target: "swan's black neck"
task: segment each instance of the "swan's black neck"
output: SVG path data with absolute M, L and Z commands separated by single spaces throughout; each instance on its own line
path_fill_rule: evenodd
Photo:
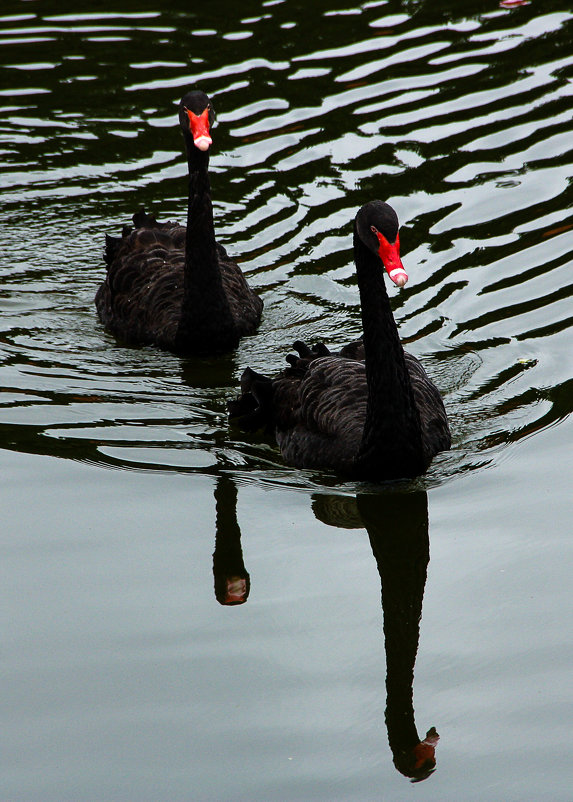
M 363 435 L 357 459 L 357 473 L 381 479 L 421 475 L 427 467 L 424 457 L 420 420 L 416 406 L 403 350 L 385 286 L 384 269 L 379 257 L 367 248 L 358 235 L 355 224 L 354 249 L 361 305 L 368 393 L 367 412 Z
M 208 173 L 208 153 L 201 153 L 186 136 L 189 173 L 189 184 L 183 302 L 177 338 L 184 350 L 189 350 L 190 341 L 196 353 L 216 351 L 218 341 L 232 340 L 234 336 L 234 325 L 228 301 L 223 286 L 214 230 L 210 183 Z

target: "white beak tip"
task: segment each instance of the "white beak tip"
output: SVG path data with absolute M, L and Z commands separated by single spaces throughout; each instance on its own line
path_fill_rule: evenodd
M 194 139 L 194 144 L 199 150 L 204 152 L 207 151 L 212 143 L 212 139 L 207 136 L 203 135 Z
M 402 288 L 406 284 L 408 280 L 408 276 L 405 271 L 401 268 L 395 268 L 388 273 L 391 279 L 398 287 Z

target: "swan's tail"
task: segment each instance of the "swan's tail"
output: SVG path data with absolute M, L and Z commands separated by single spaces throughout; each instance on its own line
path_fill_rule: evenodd
M 272 428 L 273 424 L 273 413 L 272 398 L 273 392 L 272 379 L 247 367 L 241 376 L 241 395 L 227 404 L 230 418 L 244 431 L 253 431 Z

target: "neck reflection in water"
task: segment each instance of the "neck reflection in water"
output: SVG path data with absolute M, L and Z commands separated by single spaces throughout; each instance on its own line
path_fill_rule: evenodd
M 330 525 L 346 528 L 366 528 L 381 579 L 381 586 L 387 671 L 386 680 L 387 699 L 385 715 L 389 742 L 395 767 L 414 782 L 426 779 L 436 768 L 435 750 L 439 736 L 433 726 L 421 740 L 415 725 L 413 701 L 414 670 L 419 640 L 419 631 L 429 555 L 427 494 L 423 491 L 405 493 L 391 491 L 375 494 L 360 494 L 355 498 L 331 495 L 316 495 L 313 499 L 313 511 L 318 519 Z
M 223 605 L 236 605 L 246 603 L 250 590 L 250 578 L 244 564 L 241 545 L 241 534 L 237 519 L 237 489 L 232 479 L 222 474 L 217 479 L 215 492 L 216 510 L 216 531 L 215 548 L 213 556 L 213 569 L 216 600 Z

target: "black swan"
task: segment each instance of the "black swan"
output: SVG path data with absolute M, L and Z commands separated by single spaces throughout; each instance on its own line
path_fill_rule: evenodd
M 154 345 L 181 354 L 213 354 L 228 351 L 236 347 L 241 337 L 254 332 L 260 320 L 263 303 L 248 285 L 239 267 L 215 240 L 210 185 L 208 173 L 209 147 L 212 142 L 210 131 L 214 118 L 213 107 L 207 95 L 200 91 L 192 91 L 184 95 L 179 105 L 179 118 L 187 153 L 189 176 L 187 228 L 172 222 L 160 223 L 142 211 L 133 216 L 134 229 L 125 226 L 121 238 L 106 237 L 105 260 L 107 264 L 107 277 L 97 292 L 95 302 L 100 319 L 109 331 L 128 344 Z
M 242 429 L 251 430 L 264 427 L 273 431 L 285 462 L 297 467 L 329 470 L 357 479 L 387 480 L 423 475 L 435 454 L 450 447 L 450 435 L 447 417 L 440 394 L 417 359 L 403 351 L 385 286 L 382 265 L 399 287 L 408 280 L 400 259 L 397 214 L 388 204 L 377 200 L 368 203 L 359 210 L 354 223 L 354 254 L 362 311 L 363 341 L 353 344 L 338 354 L 332 354 L 322 345 L 312 350 L 300 343 L 294 343 L 300 357 L 289 356 L 290 367 L 272 379 L 246 368 L 241 380 L 241 397 L 229 403 L 229 414 Z

